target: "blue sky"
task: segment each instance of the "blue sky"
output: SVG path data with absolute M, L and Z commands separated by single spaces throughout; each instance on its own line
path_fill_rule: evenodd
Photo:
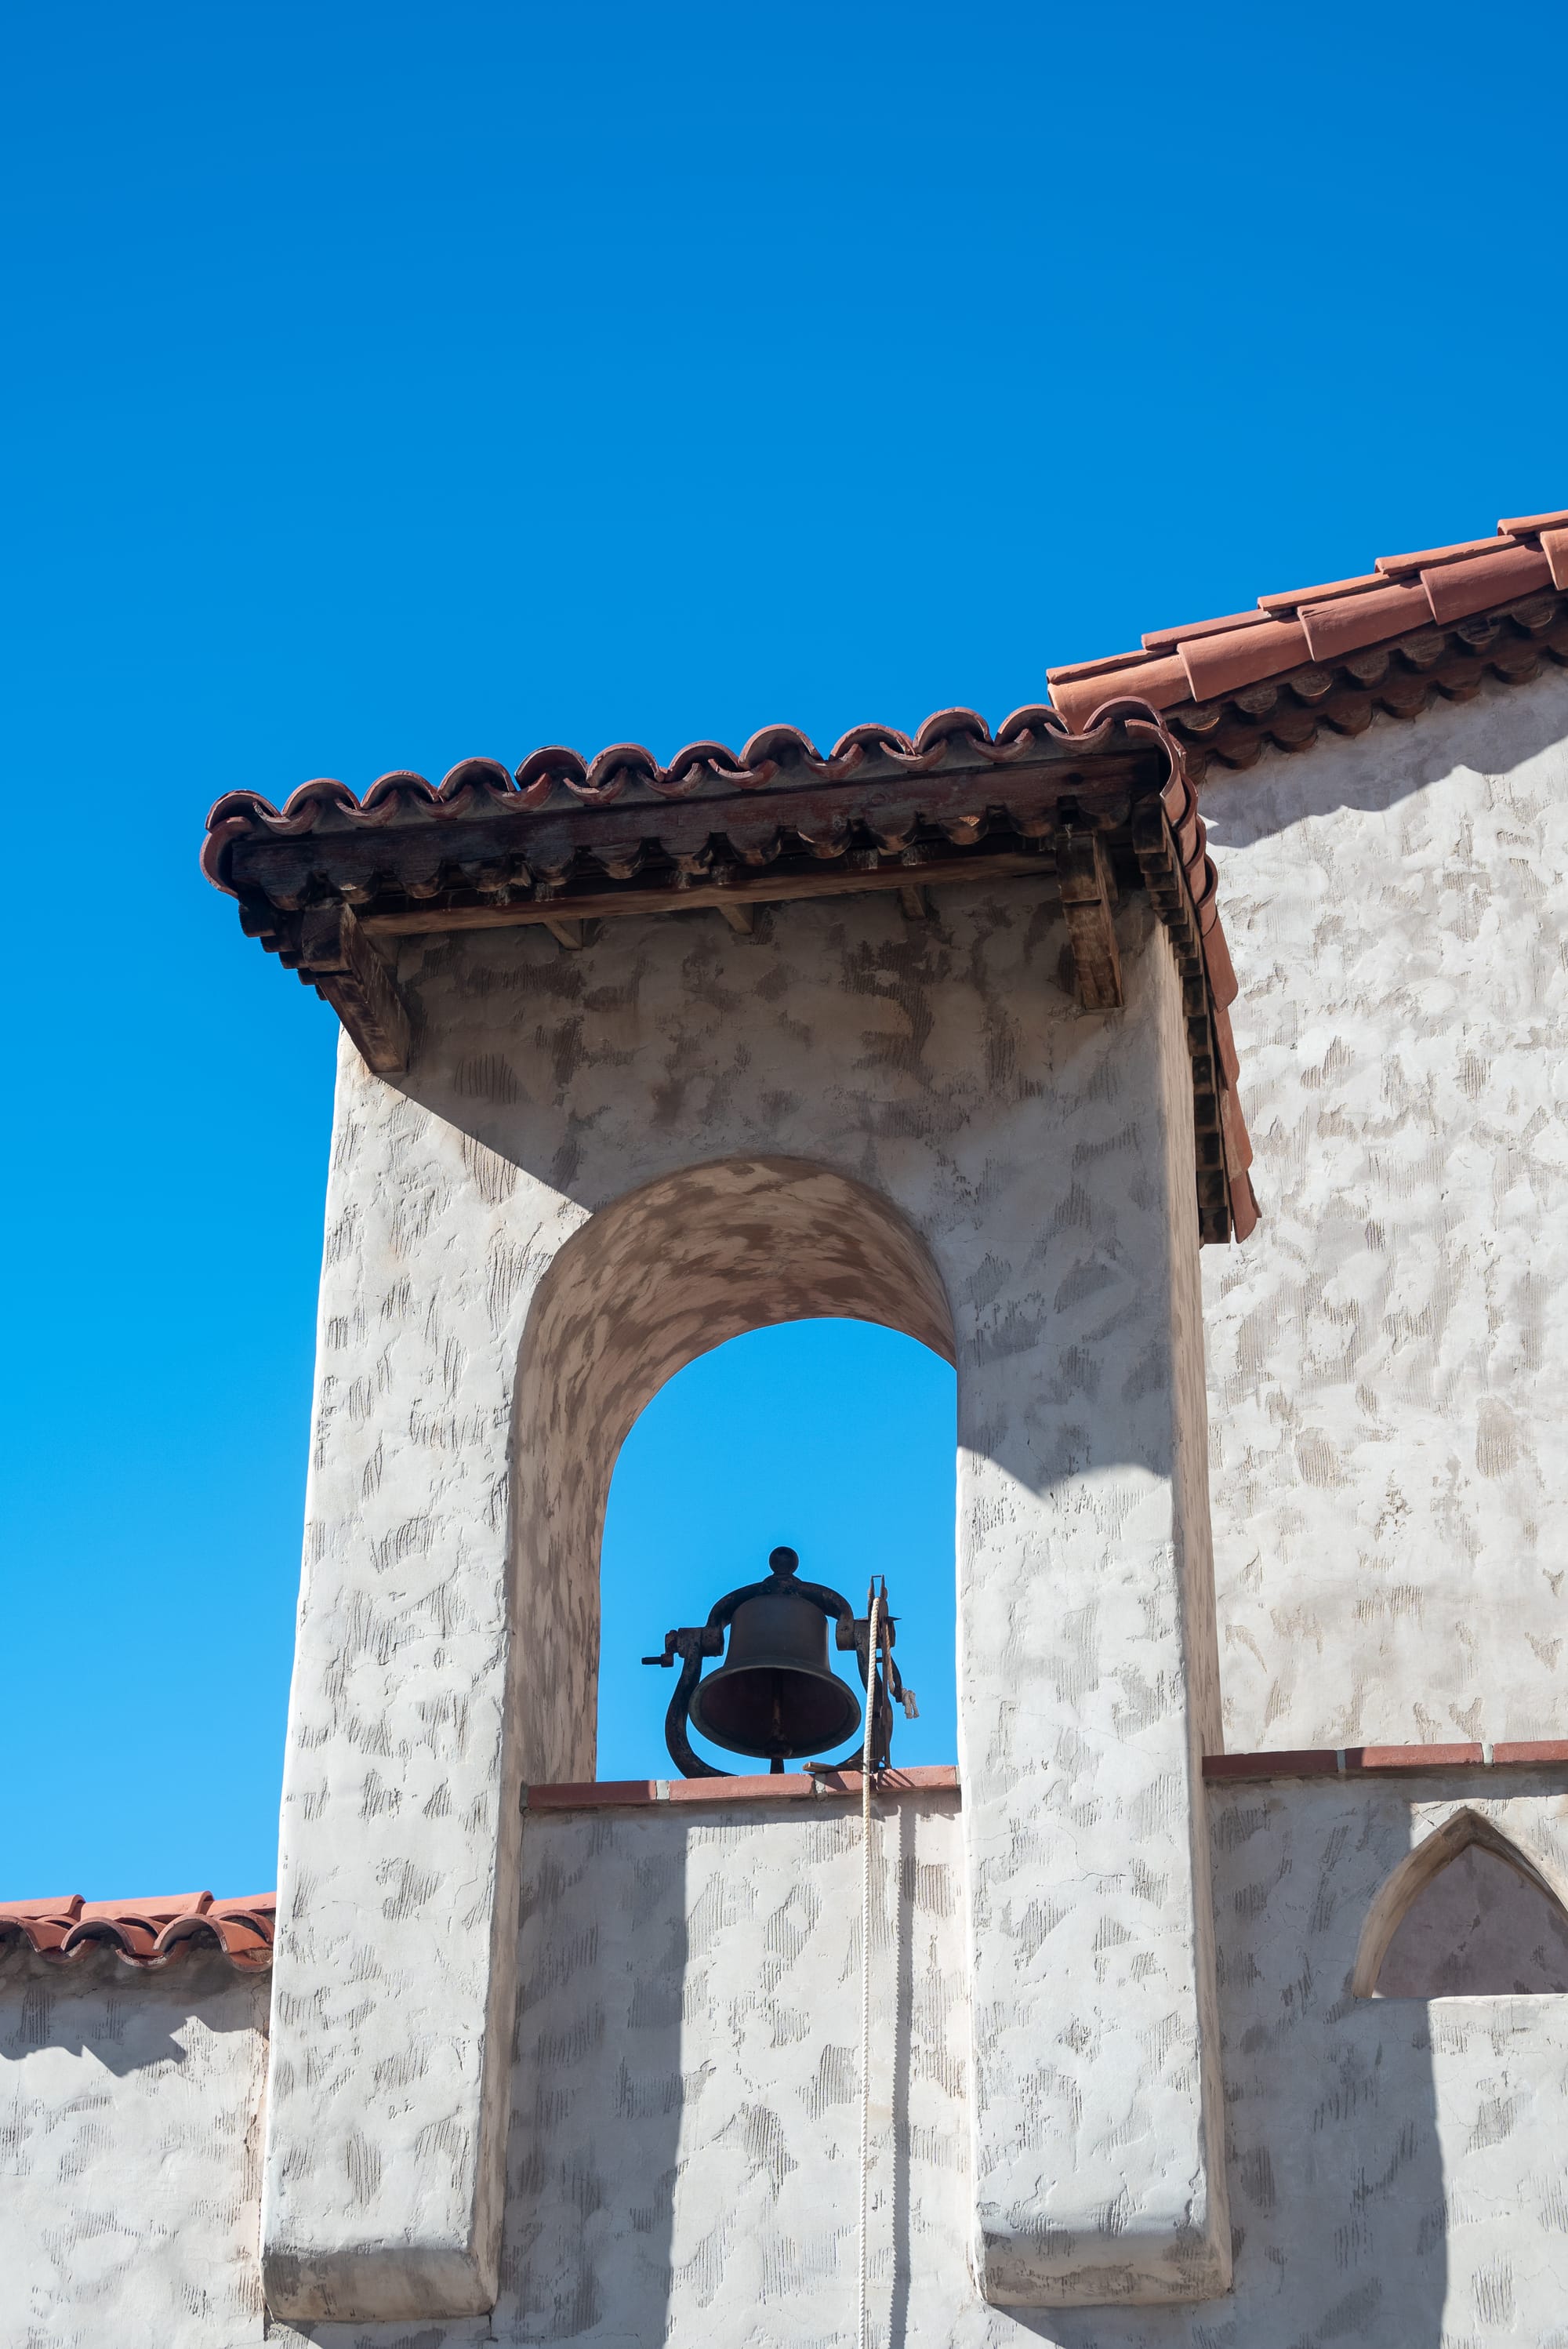
M 329 1013 L 250 944 L 194 863 L 205 809 L 220 791 L 378 771 L 633 738 L 658 750 L 788 718 L 818 735 L 965 702 L 995 719 L 1043 693 L 1046 665 L 1123 647 L 1140 633 L 1568 500 L 1560 158 L 1546 93 L 1563 86 L 1568 18 L 1543 4 L 1511 12 L 1502 38 L 1472 6 L 1232 7 L 511 5 L 108 6 L 14 12 L 0 77 L 5 273 L 4 660 L 10 990 L 4 1558 L 8 1772 L 0 1895 L 270 1887 L 298 1545 L 334 1033 Z M 952 1381 L 902 1340 L 820 1325 L 741 1341 L 665 1391 L 630 1441 L 613 1497 L 604 1569 L 620 1696 L 605 1770 L 656 1769 L 660 1676 L 623 1661 L 658 1642 L 679 1568 L 696 1602 L 756 1569 L 752 1547 L 780 1537 L 887 1568 L 943 1658 L 950 1619 Z M 778 1437 L 692 1484 L 676 1530 L 649 1464 L 766 1412 Z M 951 1751 L 951 1702 L 910 1659 L 929 1716 L 905 1753 Z

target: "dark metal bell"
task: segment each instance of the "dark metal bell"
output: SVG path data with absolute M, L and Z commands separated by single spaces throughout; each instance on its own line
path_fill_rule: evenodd
M 828 1621 L 820 1609 L 790 1585 L 789 1571 L 775 1568 L 774 1587 L 744 1600 L 732 1614 L 725 1663 L 696 1687 L 689 1701 L 689 1721 L 700 1734 L 727 1750 L 756 1757 L 785 1759 L 815 1754 L 851 1734 L 861 1721 L 861 1706 L 852 1690 L 832 1673 L 828 1661 Z

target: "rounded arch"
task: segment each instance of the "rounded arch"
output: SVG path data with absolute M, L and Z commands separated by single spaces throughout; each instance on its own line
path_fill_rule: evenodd
M 1452 1861 L 1471 1845 L 1480 1847 L 1506 1863 L 1545 1897 L 1554 1909 L 1568 1917 L 1568 1884 L 1556 1880 L 1559 1870 L 1548 1870 L 1526 1855 L 1494 1822 L 1468 1806 L 1461 1807 L 1411 1850 L 1390 1873 L 1372 1902 L 1362 1928 L 1350 1983 L 1355 1997 L 1372 1998 L 1394 1937 L 1420 1896 Z
M 630 1426 L 660 1387 L 696 1356 L 756 1328 L 810 1317 L 854 1318 L 896 1329 L 954 1361 L 952 1312 L 928 1246 L 892 1202 L 858 1181 L 807 1160 L 752 1156 L 707 1163 L 650 1182 L 593 1214 L 560 1249 L 536 1291 L 524 1328 L 517 1383 L 511 1464 L 513 1698 L 521 1775 L 535 1783 L 591 1779 L 594 1771 L 600 1542 L 611 1472 Z

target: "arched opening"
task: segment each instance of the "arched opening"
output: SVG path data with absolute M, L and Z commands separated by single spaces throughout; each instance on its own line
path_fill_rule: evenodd
M 513 1451 L 514 1729 L 521 1775 L 535 1784 L 589 1779 L 596 1775 L 600 1549 L 611 1477 L 625 1438 L 651 1399 L 689 1362 L 749 1330 L 827 1318 L 877 1323 L 953 1361 L 952 1321 L 940 1276 L 922 1238 L 887 1200 L 856 1181 L 802 1160 L 750 1158 L 710 1163 L 652 1183 L 593 1215 L 558 1253 L 535 1298 L 521 1343 Z M 655 1648 L 672 1617 L 666 1594 L 649 1588 Z M 672 1488 L 666 1508 L 678 1520 L 690 1497 Z M 752 1580 L 765 1568 L 748 1559 L 736 1580 Z M 842 1588 L 860 1603 L 864 1577 Z M 665 1775 L 647 1763 L 638 1775 Z
M 883 1574 L 898 1619 L 897 1663 L 919 1702 L 918 1718 L 897 1717 L 892 1755 L 900 1764 L 951 1763 L 956 1749 L 954 1561 L 955 1383 L 951 1366 L 926 1347 L 889 1327 L 841 1319 L 794 1321 L 752 1331 L 688 1362 L 652 1399 L 628 1434 L 613 1471 L 603 1544 L 598 1776 L 610 1778 L 670 1775 L 662 1724 L 674 1675 L 641 1666 L 672 1625 L 700 1623 L 723 1592 L 762 1577 L 773 1545 L 785 1542 L 799 1554 L 802 1577 L 837 1588 L 863 1613 L 869 1575 Z M 766 1769 L 707 1744 L 693 1733 L 696 1753 L 727 1772 Z M 853 1658 L 831 1652 L 832 1670 L 859 1690 Z
M 1392 1874 L 1374 1902 L 1364 1929 L 1352 1984 L 1357 1996 L 1419 1998 L 1563 1994 L 1568 1992 L 1568 1909 L 1539 1868 L 1491 1822 L 1466 1808 L 1423 1841 Z

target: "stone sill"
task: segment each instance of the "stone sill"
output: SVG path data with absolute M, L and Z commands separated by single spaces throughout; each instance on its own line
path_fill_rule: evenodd
M 861 1798 L 861 1773 L 853 1771 L 742 1775 L 710 1779 L 637 1780 L 524 1785 L 520 1803 L 524 1813 L 642 1808 L 661 1803 L 712 1805 L 737 1802 L 815 1803 L 833 1796 Z M 879 1799 L 926 1793 L 957 1793 L 959 1785 L 957 1769 L 950 1764 L 888 1770 L 873 1779 L 872 1793 Z
M 1203 1775 L 1209 1784 L 1274 1779 L 1295 1779 L 1471 1768 L 1488 1770 L 1501 1767 L 1529 1768 L 1568 1763 L 1568 1741 L 1539 1741 L 1488 1744 L 1432 1744 L 1410 1745 L 1367 1745 L 1341 1749 L 1294 1750 L 1204 1756 Z

